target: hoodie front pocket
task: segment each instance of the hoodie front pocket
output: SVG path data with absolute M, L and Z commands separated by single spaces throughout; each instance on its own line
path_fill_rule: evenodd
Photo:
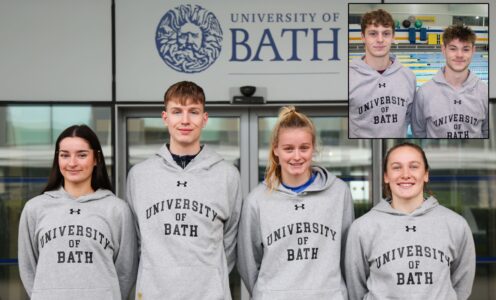
M 89 288 L 85 289 L 79 288 L 74 288 L 70 289 L 66 288 L 62 288 L 58 289 L 43 289 L 33 290 L 31 300 L 86 300 L 90 299 L 95 300 L 108 300 L 112 299 L 117 300 L 119 299 L 112 298 L 111 292 L 109 288 Z
M 149 267 L 144 267 L 136 291 L 137 299 L 150 300 L 166 298 L 169 299 L 203 299 L 220 300 L 225 299 L 224 291 L 222 287 L 222 280 L 217 268 L 206 266 L 165 266 L 153 268 Z

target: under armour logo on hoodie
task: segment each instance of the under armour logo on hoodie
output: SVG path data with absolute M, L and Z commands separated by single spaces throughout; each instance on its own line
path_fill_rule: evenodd
M 411 231 L 416 232 L 416 226 L 408 227 L 410 226 L 405 226 L 406 228 L 406 232 L 407 232 Z
M 384 82 L 385 83 L 380 83 L 378 84 L 379 88 L 384 87 L 386 87 L 386 83 Z
M 454 102 L 454 104 L 461 104 L 461 99 L 459 100 L 455 99 Z
M 183 187 L 187 187 L 187 181 L 181 182 L 182 181 L 177 181 L 177 187 L 181 186 L 182 184 Z
M 77 213 L 79 215 L 81 211 L 81 209 L 70 209 L 70 214 L 73 214 Z
M 299 205 L 295 204 L 294 207 L 295 205 L 295 210 L 296 210 L 300 209 L 298 208 L 305 209 L 304 204 Z

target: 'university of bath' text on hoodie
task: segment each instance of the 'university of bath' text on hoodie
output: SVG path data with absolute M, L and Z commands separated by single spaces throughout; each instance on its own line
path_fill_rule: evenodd
M 303 192 L 295 193 L 280 185 L 271 192 L 263 182 L 256 187 L 244 201 L 238 236 L 238 269 L 243 280 L 254 300 L 294 300 L 347 299 L 347 292 L 341 265 L 347 232 L 354 217 L 353 206 L 350 190 L 345 183 L 320 167 L 313 167 L 313 171 L 318 173 L 315 181 Z
M 349 136 L 352 138 L 399 138 L 406 137 L 408 124 L 410 123 L 411 114 L 411 106 L 413 101 L 416 88 L 416 78 L 413 72 L 402 65 L 394 55 L 391 55 L 392 64 L 381 74 L 370 66 L 362 59 L 355 59 L 350 63 L 349 70 Z
M 413 299 L 432 300 L 464 300 L 470 296 L 475 273 L 475 248 L 471 231 L 466 221 L 459 215 L 440 205 L 435 198 L 430 197 L 418 208 L 410 214 L 400 212 L 392 208 L 389 202 L 383 200 L 370 211 L 355 221 L 350 228 L 347 242 L 345 260 L 346 280 L 351 300 Z
M 488 86 L 471 71 L 468 77 L 460 89 L 456 90 L 445 80 L 443 68 L 429 81 L 420 87 L 416 95 L 412 112 L 412 128 L 414 136 L 420 138 L 488 138 L 488 128 Z
M 18 247 L 19 269 L 22 281 L 30 298 L 36 300 L 70 299 L 75 300 L 115 300 L 126 299 L 135 281 L 138 263 L 137 240 L 131 212 L 126 202 L 118 198 L 109 190 L 100 189 L 95 192 L 75 199 L 61 188 L 59 190 L 49 191 L 28 201 L 22 211 L 19 228 L 19 243 Z
M 205 144 L 200 152 L 184 169 L 177 165 L 165 144 L 156 155 L 138 164 L 131 169 L 128 176 L 127 197 L 137 222 L 140 245 L 140 259 L 136 291 L 136 299 L 203 299 L 220 300 L 231 299 L 228 278 L 229 273 L 235 262 L 237 229 L 242 202 L 239 172 Z

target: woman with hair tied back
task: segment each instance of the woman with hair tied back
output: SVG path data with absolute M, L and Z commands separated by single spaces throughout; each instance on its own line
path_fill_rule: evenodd
M 345 261 L 346 279 L 351 300 L 366 299 L 404 299 L 441 300 L 466 299 L 470 296 L 475 273 L 475 248 L 471 231 L 467 223 L 460 215 L 440 205 L 434 196 L 424 197 L 424 191 L 429 180 L 429 167 L 425 153 L 420 146 L 410 143 L 403 143 L 394 146 L 387 152 L 383 165 L 383 186 L 386 198 L 353 223 L 348 236 Z
M 126 202 L 116 197 L 112 192 L 100 143 L 95 133 L 87 125 L 74 125 L 64 130 L 57 139 L 51 172 L 48 179 L 48 183 L 42 194 L 28 201 L 22 212 L 19 227 L 18 255 L 20 276 L 30 298 L 34 300 L 55 299 L 88 300 L 126 299 L 135 281 L 137 268 L 137 239 L 131 212 Z
M 312 165 L 312 158 L 315 150 L 316 140 L 315 127 L 310 119 L 290 106 L 282 108 L 272 134 L 270 149 L 265 179 L 248 196 L 243 205 L 238 234 L 238 269 L 252 299 L 293 300 L 347 299 L 348 296 L 341 265 L 344 246 L 348 229 L 354 217 L 351 193 L 347 185 L 322 167 Z

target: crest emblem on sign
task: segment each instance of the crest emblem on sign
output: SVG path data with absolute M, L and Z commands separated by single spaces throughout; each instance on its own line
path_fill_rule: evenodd
M 202 72 L 214 63 L 220 54 L 223 37 L 223 33 L 219 22 L 215 15 L 198 5 L 185 4 L 174 8 L 166 12 L 160 21 L 157 27 L 155 40 L 157 49 L 160 56 L 167 65 L 178 72 L 189 73 L 195 73 Z

